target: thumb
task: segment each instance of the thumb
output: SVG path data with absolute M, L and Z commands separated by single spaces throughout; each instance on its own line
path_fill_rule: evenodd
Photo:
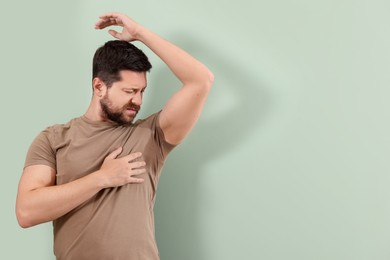
M 105 159 L 105 160 L 110 159 L 115 159 L 122 151 L 122 147 L 120 147 L 110 153 Z
M 121 33 L 118 32 L 114 30 L 110 30 L 108 31 L 109 33 L 110 34 L 114 37 L 118 39 L 121 39 Z

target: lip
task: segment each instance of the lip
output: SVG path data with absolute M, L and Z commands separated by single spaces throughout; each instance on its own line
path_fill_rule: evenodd
M 129 109 L 126 109 L 126 111 L 132 114 L 135 114 L 139 111 L 131 108 L 127 108 Z

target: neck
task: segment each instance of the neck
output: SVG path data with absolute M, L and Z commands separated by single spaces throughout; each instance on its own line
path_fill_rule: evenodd
M 101 113 L 101 108 L 99 102 L 99 101 L 94 98 L 93 98 L 85 114 L 83 115 L 86 117 L 90 120 L 93 121 L 106 121 L 102 118 Z

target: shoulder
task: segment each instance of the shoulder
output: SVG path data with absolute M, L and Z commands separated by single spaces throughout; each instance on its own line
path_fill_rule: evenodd
M 62 124 L 54 124 L 47 127 L 45 129 L 41 131 L 37 137 L 38 138 L 45 138 L 51 143 L 53 142 L 62 136 L 69 130 L 73 127 L 77 126 L 79 123 L 79 118 L 74 118 L 67 122 Z
M 159 127 L 159 124 L 158 119 L 161 112 L 162 111 L 159 111 L 143 119 L 138 119 L 133 125 L 133 127 L 138 128 L 136 127 L 145 128 L 154 128 Z
M 144 119 L 140 120 L 138 120 L 134 125 L 134 126 L 137 130 L 137 127 L 141 132 L 142 130 L 142 135 L 148 134 L 153 141 L 159 148 L 160 151 L 161 149 L 161 154 L 162 158 L 166 158 L 164 157 L 177 145 L 173 145 L 167 142 L 163 131 L 161 128 L 159 118 L 161 114 L 161 110 L 157 112 Z

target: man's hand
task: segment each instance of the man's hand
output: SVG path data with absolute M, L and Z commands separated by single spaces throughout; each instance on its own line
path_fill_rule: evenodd
M 114 37 L 120 40 L 131 42 L 132 41 L 137 40 L 137 35 L 139 30 L 141 26 L 127 16 L 123 14 L 117 13 L 107 13 L 99 16 L 100 20 L 95 24 L 95 29 L 103 29 L 110 26 L 120 26 L 123 28 L 121 33 L 114 30 L 107 31 Z
M 100 174 L 105 175 L 104 188 L 112 187 L 116 187 L 124 185 L 130 183 L 143 183 L 144 179 L 132 177 L 138 175 L 146 172 L 145 165 L 145 161 L 133 161 L 142 156 L 140 152 L 130 154 L 121 158 L 117 159 L 116 158 L 121 152 L 123 148 L 120 147 L 109 154 L 105 159 L 100 169 Z
M 140 157 L 142 153 L 135 153 L 116 159 L 122 150 L 122 148 L 118 148 L 106 157 L 100 170 L 94 172 L 76 180 L 62 185 L 55 185 L 56 171 L 51 167 L 44 165 L 33 165 L 25 168 L 21 179 L 19 185 L 16 207 L 16 212 L 19 224 L 25 228 L 56 219 L 62 216 L 82 203 L 89 199 L 102 189 L 104 188 L 121 186 L 130 183 L 142 183 L 143 179 L 132 177 L 145 172 L 145 161 L 133 161 Z

